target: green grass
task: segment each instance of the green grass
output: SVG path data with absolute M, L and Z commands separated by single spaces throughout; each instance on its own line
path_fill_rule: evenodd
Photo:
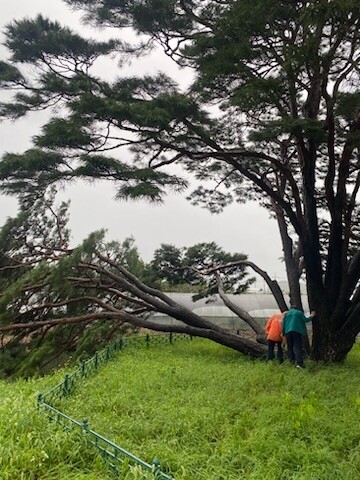
M 360 345 L 355 346 L 344 365 L 320 365 L 307 361 L 307 371 L 300 371 L 288 365 L 267 364 L 247 359 L 235 352 L 204 340 L 177 342 L 173 345 L 161 345 L 139 350 L 125 349 L 118 358 L 101 369 L 98 375 L 87 380 L 60 406 L 63 411 L 76 419 L 88 418 L 91 428 L 148 462 L 157 457 L 166 471 L 170 471 L 176 480 L 336 480 L 355 480 L 360 478 Z M 59 381 L 64 371 L 40 380 L 20 381 L 10 385 L 0 384 L 0 480 L 95 479 L 99 480 L 111 478 L 100 459 L 82 445 L 77 436 L 65 432 L 36 413 L 36 396 L 39 391 L 44 392 Z M 140 479 L 142 475 L 135 472 L 123 476 L 128 479 Z
M 360 478 L 360 387 L 360 346 L 356 347 L 343 366 L 318 365 L 308 362 L 307 371 L 300 371 L 288 365 L 267 364 L 246 359 L 235 352 L 206 341 L 196 340 L 192 344 L 180 343 L 170 346 L 123 352 L 119 360 L 105 367 L 100 376 L 88 381 L 86 391 L 83 387 L 68 401 L 67 410 L 71 415 L 90 418 L 92 428 L 149 462 L 155 457 L 160 458 L 162 465 L 178 479 L 236 480 L 243 479 L 265 480 L 296 479 L 352 480 Z
M 36 406 L 37 393 L 46 391 L 61 381 L 65 371 L 62 371 L 42 379 L 25 381 L 21 380 L 11 383 L 0 382 L 0 480 L 109 480 L 113 478 L 109 474 L 108 470 L 100 458 L 95 456 L 93 450 L 86 449 L 79 436 L 73 433 L 66 433 L 54 423 L 50 423 L 46 417 L 38 414 Z

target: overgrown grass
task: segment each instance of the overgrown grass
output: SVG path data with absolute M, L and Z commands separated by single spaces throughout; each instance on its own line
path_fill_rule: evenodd
M 267 364 L 247 359 L 237 353 L 207 341 L 198 340 L 191 342 L 134 351 L 125 349 L 118 361 L 105 367 L 100 376 L 93 378 L 68 401 L 67 409 L 73 416 L 90 418 L 92 428 L 149 462 L 155 457 L 160 458 L 163 467 L 172 473 L 176 479 L 237 480 L 241 479 L 266 480 L 296 479 L 353 480 L 360 478 L 360 384 L 360 345 L 356 346 L 344 365 L 319 365 L 308 362 L 307 371 L 300 371 L 289 365 Z
M 233 351 L 203 340 L 195 340 L 191 343 L 179 341 L 173 345 L 161 345 L 139 350 L 124 350 L 117 359 L 101 369 L 98 375 L 87 380 L 61 406 L 61 410 L 78 419 L 89 418 L 90 427 L 148 462 L 160 457 L 162 467 L 179 480 L 319 480 L 355 480 L 360 477 L 360 345 L 356 346 L 344 365 L 320 365 L 308 362 L 306 372 L 286 365 L 268 364 L 247 359 Z M 36 396 L 39 391 L 44 392 L 60 381 L 64 371 L 43 379 L 11 384 L 0 383 L 0 480 L 58 480 L 89 479 L 106 480 L 112 478 L 100 459 L 83 446 L 77 435 L 66 433 L 36 412 Z M 134 472 L 123 477 L 140 480 L 142 474 Z
M 36 406 L 37 393 L 46 391 L 61 381 L 64 374 L 63 371 L 42 379 L 25 381 L 21 380 L 11 383 L 0 382 L 0 480 L 108 480 L 113 479 L 101 458 L 95 455 L 92 449 L 88 450 L 77 434 L 65 432 L 57 425 L 49 422 L 47 418 L 38 414 Z

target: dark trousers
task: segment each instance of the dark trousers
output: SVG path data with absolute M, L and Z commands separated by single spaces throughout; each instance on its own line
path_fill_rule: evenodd
M 283 361 L 283 350 L 281 344 L 281 342 L 277 342 L 270 340 L 268 340 L 268 355 L 267 359 L 270 360 L 274 360 L 275 358 L 275 352 L 274 354 L 275 344 L 277 347 L 277 358 L 281 364 Z
M 286 334 L 287 346 L 287 351 L 288 357 L 291 362 L 296 364 L 302 367 L 304 364 L 303 360 L 302 343 L 302 334 L 293 331 Z

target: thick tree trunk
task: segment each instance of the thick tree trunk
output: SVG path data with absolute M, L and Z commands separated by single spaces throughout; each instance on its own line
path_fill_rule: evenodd
M 331 362 L 341 363 L 345 360 L 347 355 L 352 348 L 356 340 L 356 336 L 353 335 L 341 336 L 335 334 L 333 335 L 329 334 L 329 332 L 323 332 L 327 334 L 325 334 L 321 337 L 318 338 L 317 342 L 313 344 L 311 355 L 311 359 L 316 361 Z
M 116 314 L 117 318 L 136 326 L 145 328 L 156 331 L 182 333 L 198 337 L 205 338 L 212 340 L 215 342 L 250 356 L 260 358 L 265 356 L 267 350 L 265 345 L 259 343 L 254 340 L 243 337 L 224 328 L 218 326 L 209 322 L 207 328 L 202 328 L 196 327 L 187 323 L 168 324 L 151 321 L 123 311 Z M 186 320 L 186 315 L 183 319 Z
M 239 336 L 240 335 L 218 332 L 214 331 L 210 331 L 208 336 L 206 337 L 222 345 L 226 346 L 249 356 L 254 357 L 261 358 L 265 357 L 267 350 L 265 346 L 259 343 L 253 342 Z
M 322 312 L 313 319 L 313 334 L 311 354 L 311 358 L 316 361 L 333 362 L 340 362 L 344 361 L 347 355 L 355 343 L 357 335 L 359 331 L 359 327 L 353 326 L 352 317 L 347 325 L 345 309 L 342 318 L 343 327 L 339 329 L 335 326 L 339 324 L 339 320 L 328 316 L 326 312 Z M 358 318 L 360 315 L 360 307 L 359 309 Z

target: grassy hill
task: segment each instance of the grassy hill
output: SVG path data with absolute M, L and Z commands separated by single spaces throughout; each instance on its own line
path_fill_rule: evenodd
M 88 418 L 91 428 L 150 463 L 154 457 L 159 458 L 163 469 L 172 473 L 176 480 L 320 480 L 354 480 L 360 477 L 360 344 L 354 348 L 344 365 L 319 365 L 308 361 L 306 372 L 287 365 L 268 364 L 248 359 L 235 352 L 205 340 L 177 342 L 173 345 L 161 345 L 139 350 L 125 349 L 118 358 L 101 369 L 99 374 L 85 381 L 61 406 L 61 410 L 77 419 Z M 18 382 L 10 384 L 0 383 L 0 480 L 107 479 L 113 478 L 94 451 L 86 448 L 77 435 L 63 431 L 36 412 L 36 396 L 57 384 L 64 375 L 63 371 L 42 379 Z M 136 472 L 123 474 L 127 480 L 140 479 L 142 474 Z

